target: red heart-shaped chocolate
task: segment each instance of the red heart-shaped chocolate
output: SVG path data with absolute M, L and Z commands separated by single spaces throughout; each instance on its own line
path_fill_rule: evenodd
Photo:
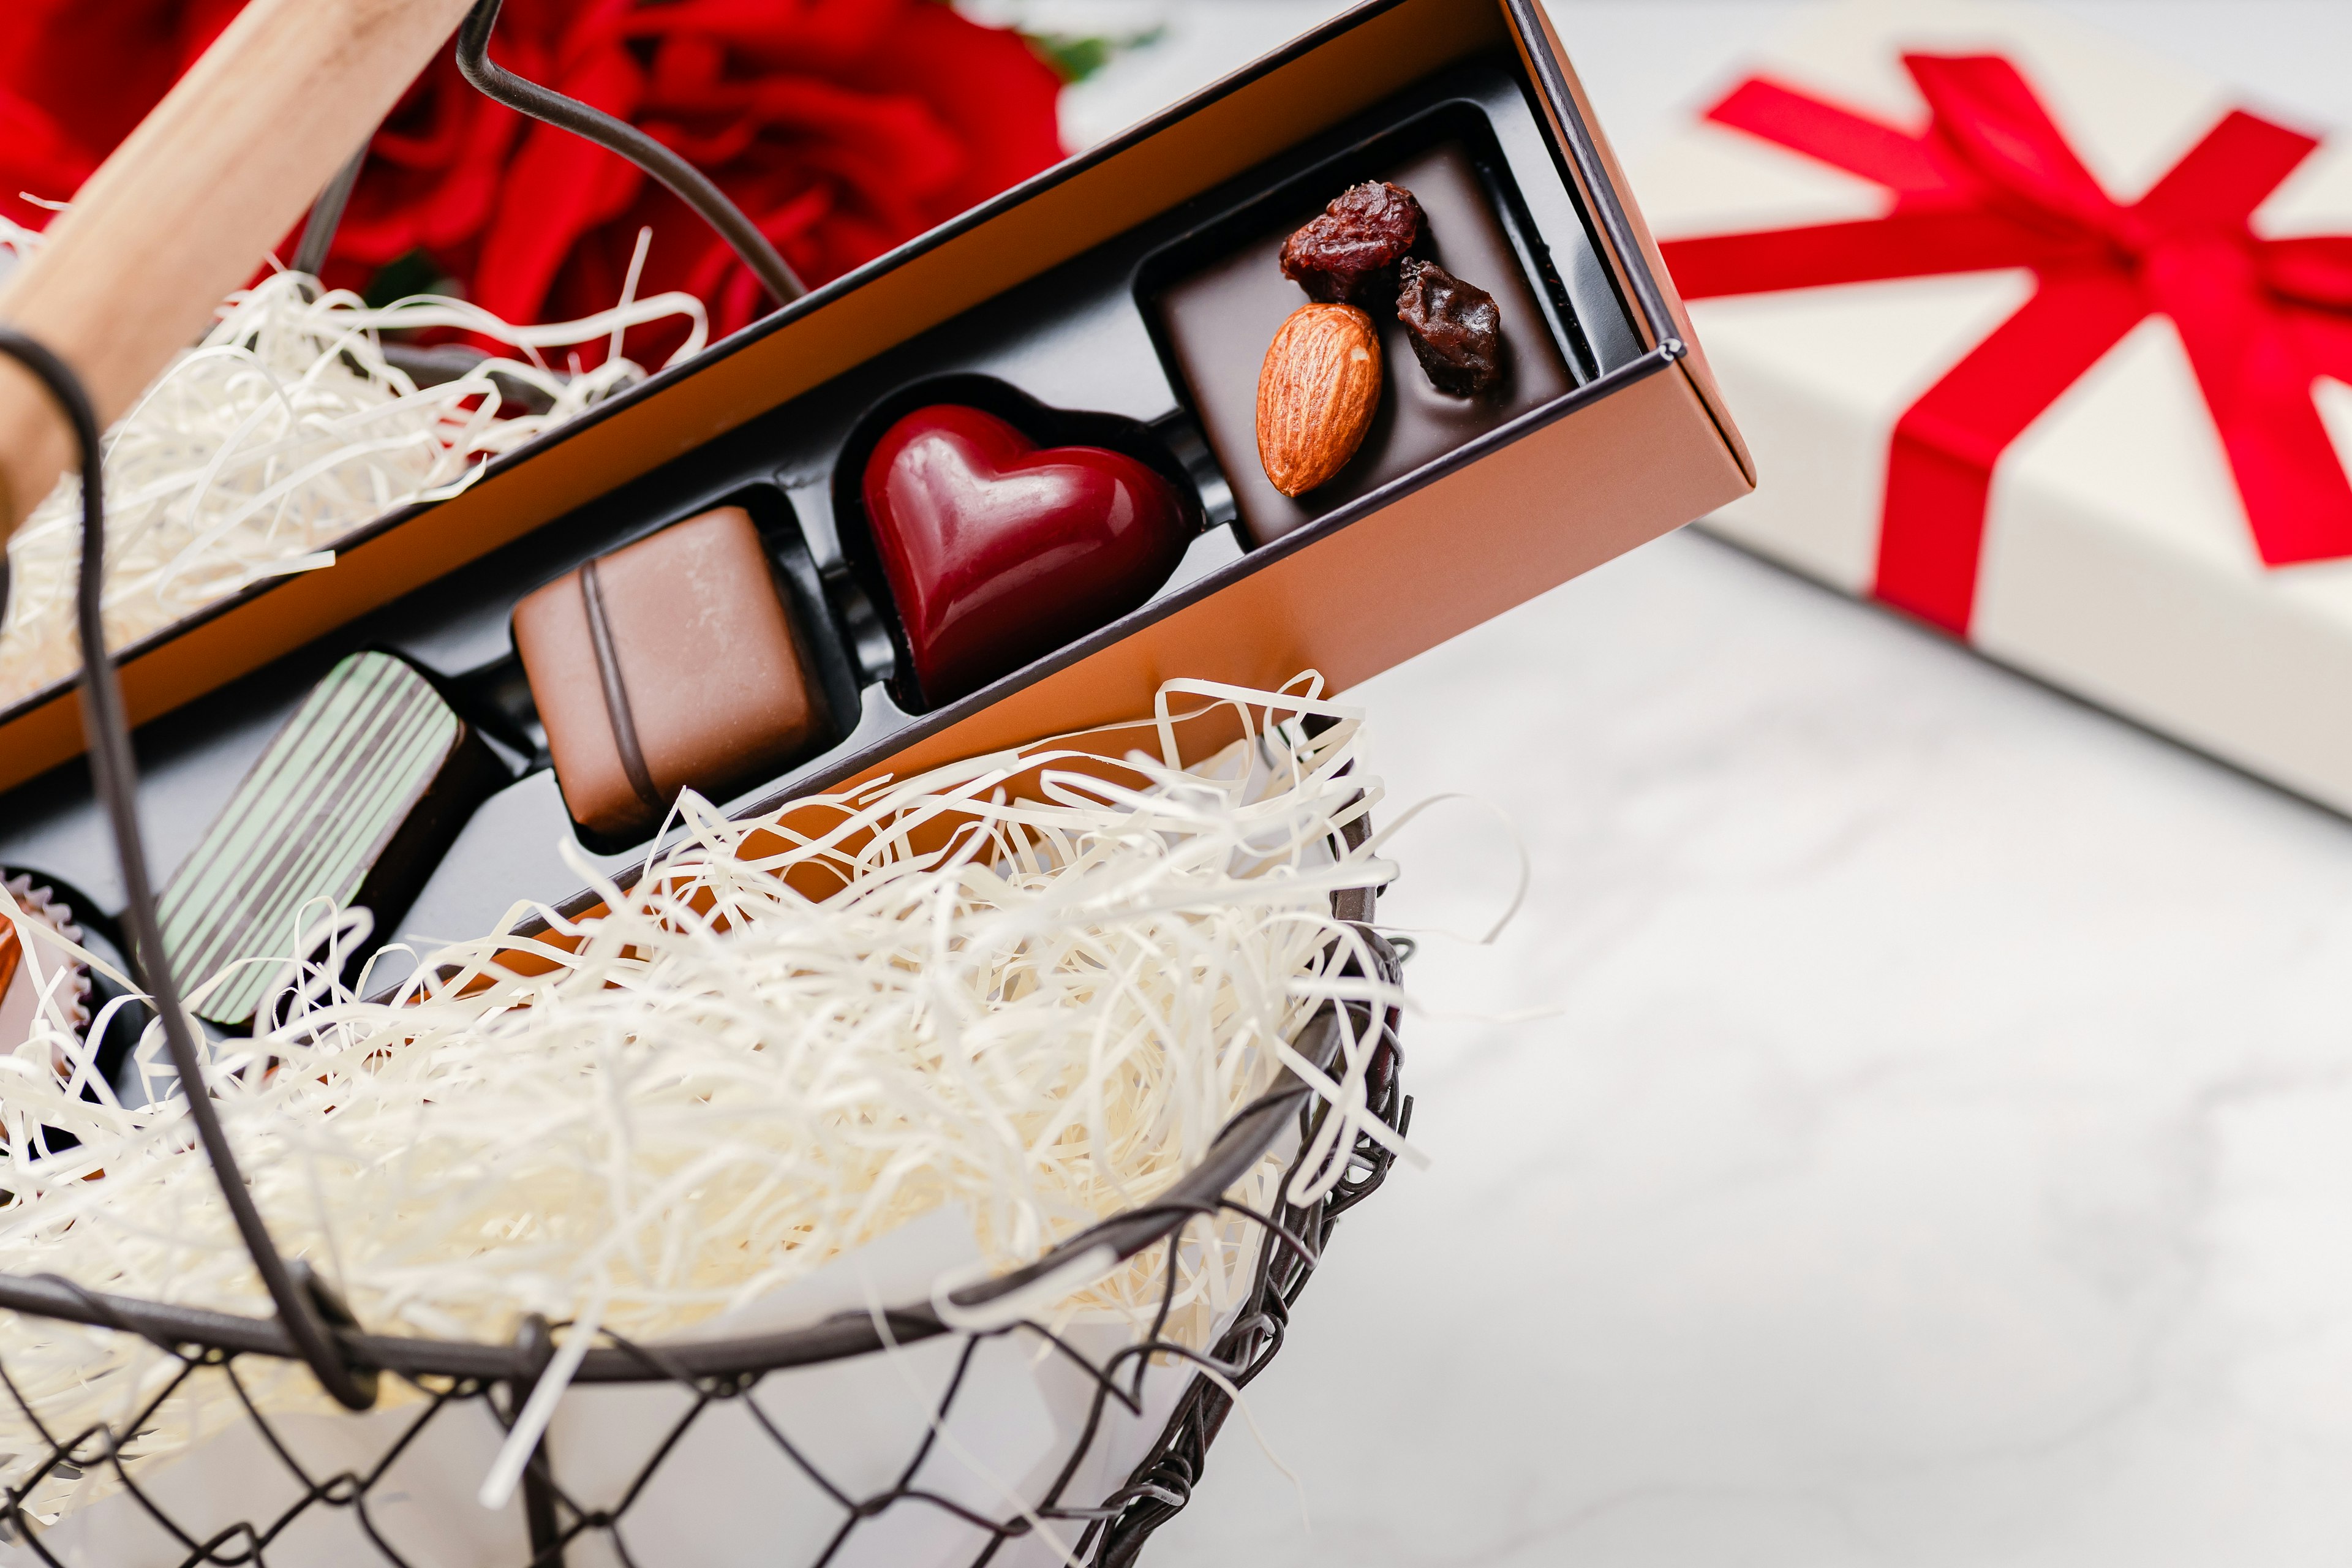
M 1183 552 L 1188 531 L 1183 508 L 1171 482 L 1134 458 L 1096 447 L 1042 449 L 1007 422 L 968 405 L 939 405 L 917 410 L 890 426 L 867 461 L 862 484 L 866 514 L 897 608 L 922 699 L 932 706 L 960 697 L 1101 626 L 1142 604 L 1168 578 Z

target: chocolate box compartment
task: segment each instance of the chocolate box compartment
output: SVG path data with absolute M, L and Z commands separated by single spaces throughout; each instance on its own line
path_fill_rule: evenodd
M 837 745 L 723 805 L 741 811 L 878 772 L 896 772 L 1145 711 L 1160 681 L 1179 675 L 1270 686 L 1312 667 L 1340 689 L 1748 489 L 1747 461 L 1712 390 L 1538 9 L 1522 0 L 1382 0 L 1361 7 L 1160 117 L 816 294 L 498 467 L 470 492 L 379 535 L 391 556 L 355 552 L 325 577 L 374 561 L 404 598 L 320 627 L 317 605 L 292 616 L 299 647 L 142 729 L 142 805 L 159 872 L 169 873 L 286 713 L 344 652 L 383 646 L 423 666 L 523 775 L 478 813 L 402 928 L 440 936 L 477 933 L 520 898 L 589 906 L 557 842 L 624 883 L 651 847 L 583 844 L 572 830 L 516 692 L 508 616 L 523 593 L 657 527 L 755 491 L 782 545 L 805 541 L 795 592 L 838 663 Z M 1276 227 L 1270 203 L 1320 205 L 1366 160 L 1414 157 L 1452 139 L 1469 149 L 1571 386 L 1413 471 L 1371 483 L 1270 544 L 1244 551 L 1224 520 L 1249 469 L 1218 463 L 1196 420 L 1196 392 L 1173 364 L 1151 303 L 1177 264 L 1204 265 L 1202 235 L 1251 241 Z M 1057 654 L 933 712 L 914 713 L 890 695 L 887 611 L 857 580 L 856 520 L 837 505 L 844 455 L 877 408 L 956 377 L 982 377 L 1045 409 L 1116 420 L 1189 479 L 1209 525 L 1167 586 L 1145 606 Z M 0 796 L 0 859 L 54 870 L 118 900 L 111 855 L 78 763 Z M 253 617 L 219 616 L 177 648 L 202 666 L 178 679 L 190 691 L 251 652 Z M 416 554 L 437 551 L 443 571 L 424 575 Z
M 818 521 L 837 543 L 842 572 L 862 591 L 892 646 L 891 698 L 907 713 L 920 713 L 931 706 L 918 688 L 907 630 L 896 605 L 865 508 L 864 482 L 870 459 L 887 432 L 905 416 L 927 407 L 947 405 L 976 409 L 1011 426 L 1041 450 L 1074 447 L 1103 448 L 1136 459 L 1168 483 L 1176 497 L 1181 530 L 1188 542 L 1233 521 L 1231 489 L 1193 426 L 1171 405 L 1150 426 L 1128 416 L 1061 407 L 1042 402 L 1000 376 L 965 374 L 921 380 L 898 388 L 867 406 L 832 459 L 832 481 L 823 499 L 831 511 Z M 1103 343 L 1107 364 L 1123 348 L 1130 359 L 1137 345 L 1130 334 Z M 1164 581 L 1151 590 L 1154 598 L 1167 586 Z
M 1266 544 L 1564 395 L 1599 373 L 1581 323 L 1522 210 L 1509 172 L 1482 116 L 1457 103 L 1430 113 L 1333 159 L 1152 259 L 1144 284 L 1153 323 L 1236 497 L 1240 517 L 1254 542 Z M 1425 213 L 1424 235 L 1413 251 L 1493 294 L 1501 310 L 1503 350 L 1499 384 L 1474 396 L 1454 396 L 1431 385 L 1390 302 L 1367 307 L 1381 335 L 1384 373 L 1378 411 L 1360 449 L 1337 478 L 1294 500 L 1276 489 L 1258 461 L 1255 427 L 1257 382 L 1269 341 L 1307 296 L 1279 269 L 1286 237 L 1341 188 L 1365 179 L 1388 181 L 1412 192 Z M 1214 258 L 1184 273 L 1183 264 L 1205 253 Z M 1258 229 L 1235 247 L 1235 230 Z

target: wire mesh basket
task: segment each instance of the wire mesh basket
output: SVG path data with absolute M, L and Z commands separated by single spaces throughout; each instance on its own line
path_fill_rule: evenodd
M 731 1561 L 694 1538 L 694 1497 L 719 1486 L 753 1489 L 774 1528 L 737 1557 L 763 1563 L 909 1563 L 910 1519 L 935 1562 L 1132 1564 L 1154 1531 L 1184 1508 L 1235 1398 L 1283 1347 L 1290 1315 L 1341 1215 L 1381 1185 L 1393 1155 L 1369 1135 L 1355 1136 L 1344 1175 L 1316 1201 L 1251 1209 L 1233 1191 L 1293 1136 L 1304 1151 L 1337 1109 L 1286 1069 L 1271 1089 L 1230 1118 L 1198 1164 L 1155 1200 L 1076 1234 L 1024 1268 L 932 1301 L 846 1311 L 785 1332 L 639 1344 L 604 1329 L 549 1388 L 568 1402 L 633 1389 L 667 1402 L 633 1405 L 641 1458 L 589 1485 L 556 1435 L 529 1448 L 507 1539 L 446 1556 L 414 1521 L 473 1508 L 478 1462 L 520 1423 L 558 1354 L 555 1323 L 531 1317 L 510 1344 L 363 1332 L 317 1275 L 275 1250 L 207 1096 L 190 1097 L 189 1118 L 276 1312 L 254 1318 L 99 1293 L 56 1277 L 0 1274 L 0 1310 L 135 1336 L 166 1356 L 170 1373 L 122 1418 L 69 1432 L 45 1426 L 15 1370 L 0 1361 L 0 1392 L 40 1441 L 0 1495 L 0 1559 L 62 1568 L 377 1562 L 409 1568 L 573 1568 Z M 82 685 L 93 774 L 123 858 L 125 945 L 157 1012 L 180 1083 L 202 1083 L 201 1062 L 162 950 L 135 811 L 136 785 L 123 705 L 110 658 L 86 658 Z M 669 184 L 727 235 L 782 300 L 800 286 L 748 220 L 679 159 L 627 127 L 490 65 L 485 51 L 499 0 L 481 0 L 458 39 L 466 77 L 499 101 L 598 141 Z M 1029 1490 L 950 1485 L 948 1471 L 988 1473 L 957 1423 L 1003 1346 L 1077 1383 L 1083 1418 L 1024 1473 Z M 1122 1262 L 1164 1248 L 1165 1294 L 1149 1336 L 1094 1351 L 1024 1315 L 989 1320 L 988 1310 L 1105 1248 Z M 917 1435 L 903 1452 L 844 1468 L 835 1435 L 797 1418 L 793 1380 L 919 1352 L 935 1366 Z M 222 1379 L 243 1410 L 229 1484 L 193 1489 L 136 1463 L 146 1421 L 192 1379 Z M 1188 1229 L 1199 1222 L 1244 1222 L 1258 1237 L 1247 1286 L 1205 1351 L 1165 1335 Z M 0 326 L 0 351 L 41 379 L 75 426 L 83 474 L 82 647 L 102 649 L 103 502 L 97 420 L 74 373 L 31 338 Z M 1293 1045 L 1320 1069 L 1369 1048 L 1365 1105 L 1345 1114 L 1408 1131 L 1396 1011 L 1334 1002 L 1314 1015 Z M 35 1500 L 45 1487 L 108 1472 L 119 1486 L 109 1538 L 41 1517 Z M 354 1416 L 266 1414 L 251 1391 L 257 1368 L 299 1362 Z M 1394 984 L 1398 954 L 1370 929 L 1373 892 L 1335 894 L 1334 911 L 1363 938 L 1350 973 Z M 314 208 L 297 263 L 324 253 L 356 162 Z M 329 1436 L 363 1424 L 373 1440 L 361 1458 Z M 406 1397 L 377 1408 L 387 1378 Z
M 1282 1349 L 1290 1315 L 1341 1215 L 1381 1185 L 1392 1156 L 1369 1138 L 1359 1138 L 1349 1173 L 1320 1201 L 1250 1215 L 1263 1232 L 1251 1284 L 1230 1327 L 1206 1353 L 1156 1335 L 1098 1359 L 1033 1320 L 978 1332 L 951 1329 L 929 1302 L 874 1313 L 856 1310 L 805 1329 L 757 1338 L 642 1345 L 603 1332 L 571 1379 L 574 1391 L 609 1384 L 665 1385 L 677 1392 L 667 1426 L 647 1436 L 651 1458 L 598 1501 L 567 1479 L 561 1453 L 542 1438 L 522 1477 L 522 1539 L 493 1561 L 511 1567 L 709 1561 L 682 1552 L 647 1505 L 662 1485 L 703 1485 L 700 1476 L 665 1479 L 665 1469 L 693 1464 L 695 1429 L 722 1426 L 728 1441 L 759 1446 L 774 1475 L 816 1510 L 777 1533 L 812 1538 L 805 1556 L 760 1555 L 757 1562 L 901 1561 L 910 1534 L 888 1530 L 894 1514 L 909 1510 L 968 1541 L 970 1560 L 1132 1564 L 1152 1533 L 1185 1506 L 1234 1397 Z M 26 1560 L 74 1568 L 100 1559 L 56 1547 L 26 1504 L 41 1483 L 110 1468 L 141 1516 L 142 1560 L 192 1564 L 315 1561 L 321 1516 L 343 1514 L 373 1552 L 337 1560 L 442 1568 L 443 1561 L 385 1519 L 385 1495 L 417 1488 L 403 1461 L 452 1423 L 486 1419 L 509 1430 L 554 1352 L 550 1324 L 533 1319 L 511 1345 L 384 1337 L 335 1324 L 334 1351 L 354 1375 L 396 1378 L 415 1394 L 373 1460 L 354 1468 L 321 1468 L 284 1418 L 262 1412 L 240 1374 L 259 1359 L 300 1356 L 286 1323 L 102 1296 L 52 1278 L 0 1277 L 0 1306 L 140 1336 L 179 1359 L 179 1373 L 129 1420 L 84 1431 L 42 1433 L 48 1447 L 5 1494 L 5 1537 Z M 1075 1370 L 1093 1385 L 1086 1423 L 1035 1495 L 986 1509 L 933 1479 L 983 1345 L 1015 1341 Z M 825 1432 L 793 1428 L 789 1400 L 761 1397 L 803 1370 L 935 1342 L 950 1342 L 949 1373 L 922 1435 L 883 1486 L 862 1487 L 829 1466 Z M 959 1307 L 981 1309 L 1105 1244 L 1124 1259 L 1163 1247 L 1171 1262 L 1190 1223 L 1234 1211 L 1228 1191 L 1293 1127 L 1305 1138 L 1332 1109 L 1290 1075 L 1229 1121 L 1203 1161 L 1154 1203 L 1103 1223 L 1017 1272 L 955 1297 Z M 256 1436 L 237 1499 L 209 1499 L 199 1519 L 128 1467 L 142 1417 L 196 1376 L 221 1376 L 236 1391 Z M 1121 1421 L 1131 1425 L 1146 1408 L 1144 1373 L 1155 1363 L 1200 1364 L 1141 1458 L 1107 1495 L 1086 1495 L 1074 1485 Z M 1402 1133 L 1410 1124 L 1393 1012 L 1377 1018 L 1360 1005 L 1351 1019 L 1318 1013 L 1298 1042 L 1311 1060 L 1331 1062 L 1343 1027 L 1377 1040 L 1367 1110 Z M 39 1423 L 4 1363 L 0 1382 L 26 1421 Z M 1372 936 L 1374 958 L 1394 978 L 1391 951 Z M 861 1536 L 887 1533 L 887 1552 L 864 1551 Z M 450 1508 L 474 1508 L 470 1495 L 452 1492 Z M 1007 1548 L 1048 1534 L 1017 1556 Z

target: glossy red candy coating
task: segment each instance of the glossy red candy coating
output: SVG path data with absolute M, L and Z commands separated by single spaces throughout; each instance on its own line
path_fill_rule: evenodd
M 1144 603 L 1172 572 L 1189 542 L 1185 511 L 1173 486 L 1143 462 L 1091 446 L 1040 449 L 1011 424 L 973 407 L 940 404 L 909 413 L 887 430 L 867 460 L 862 487 L 866 513 L 913 660 L 915 681 L 928 706 L 952 700 L 1094 630 Z

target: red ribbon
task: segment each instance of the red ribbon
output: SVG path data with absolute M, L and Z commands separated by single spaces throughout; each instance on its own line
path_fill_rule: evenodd
M 1663 247 L 1670 268 L 1686 299 L 2021 267 L 2035 273 L 2035 294 L 1901 416 L 1892 441 L 1874 589 L 1878 598 L 1964 636 L 1970 620 L 1993 467 L 2003 449 L 2147 315 L 2161 312 L 2174 321 L 2221 435 L 2261 558 L 2273 566 L 2352 555 L 2352 487 L 2312 399 L 2321 372 L 2352 382 L 2352 236 L 2262 240 L 2249 228 L 2248 216 L 2318 144 L 2310 137 L 2234 110 L 2135 204 L 2116 203 L 2078 160 L 2019 70 L 2001 57 L 1903 57 L 1932 114 L 1917 136 L 1759 79 L 1742 83 L 1706 117 L 1883 184 L 1895 196 L 1881 219 L 1682 240 Z

